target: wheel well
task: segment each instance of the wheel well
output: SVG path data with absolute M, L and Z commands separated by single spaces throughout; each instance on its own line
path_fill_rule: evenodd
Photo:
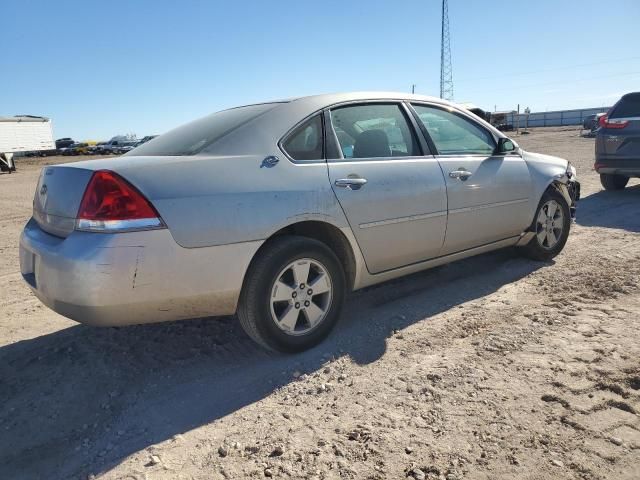
M 349 290 L 352 289 L 355 281 L 356 267 L 355 256 L 349 241 L 340 229 L 328 223 L 320 221 L 303 221 L 285 227 L 271 235 L 260 248 L 256 255 L 267 245 L 271 239 L 286 235 L 295 235 L 310 238 L 321 242 L 331 249 L 338 258 L 344 269 Z
M 553 189 L 559 193 L 567 202 L 571 208 L 572 202 L 571 197 L 568 190 L 567 184 L 557 180 L 553 180 L 550 184 L 547 189 L 548 190 Z
M 533 216 L 530 224 L 524 232 L 529 232 L 534 231 L 535 227 L 535 223 L 537 210 L 541 200 L 545 193 L 549 191 L 554 191 L 564 197 L 563 198 L 567 199 L 567 195 L 563 191 L 563 186 L 566 191 L 566 185 L 556 180 L 552 180 L 547 186 L 541 195 L 537 203 L 533 212 Z M 571 205 L 570 199 L 568 201 L 569 205 Z

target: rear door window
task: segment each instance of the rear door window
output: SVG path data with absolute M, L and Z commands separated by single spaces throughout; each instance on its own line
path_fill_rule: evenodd
M 369 104 L 340 107 L 331 110 L 331 121 L 344 158 L 412 157 L 422 155 L 413 131 L 398 104 Z
M 640 93 L 639 93 L 625 95 L 615 106 L 608 118 L 615 119 L 634 117 L 640 117 Z

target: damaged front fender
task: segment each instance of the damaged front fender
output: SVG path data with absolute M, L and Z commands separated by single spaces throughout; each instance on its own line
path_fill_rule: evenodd
M 557 174 L 553 183 L 556 188 L 565 198 L 570 207 L 571 215 L 572 219 L 575 220 L 577 204 L 580 198 L 580 184 L 577 180 L 575 167 L 569 162 L 567 162 L 567 166 L 563 174 Z
M 577 202 L 580 197 L 580 185 L 577 179 L 575 168 L 567 160 L 557 157 L 529 152 L 523 152 L 523 158 L 526 162 L 529 169 L 532 181 L 533 198 L 538 200 L 533 201 L 531 215 L 533 219 L 539 200 L 547 189 L 552 186 L 563 195 L 570 207 L 572 217 L 575 217 Z

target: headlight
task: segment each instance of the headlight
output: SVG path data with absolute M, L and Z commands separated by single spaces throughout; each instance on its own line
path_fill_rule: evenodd
M 567 178 L 571 179 L 575 177 L 576 175 L 576 170 L 574 166 L 569 162 L 568 162 L 566 170 L 566 174 Z

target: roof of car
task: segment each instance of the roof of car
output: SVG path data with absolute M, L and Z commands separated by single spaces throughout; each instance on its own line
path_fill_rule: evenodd
M 320 94 L 261 102 L 244 105 L 242 106 L 247 106 L 278 103 L 285 104 L 293 103 L 300 104 L 305 103 L 317 105 L 319 104 L 330 105 L 337 103 L 362 100 L 396 100 L 419 101 L 426 101 L 444 104 L 449 104 L 450 102 L 436 97 L 400 92 L 376 91 L 359 91 L 355 92 L 345 92 Z
M 329 93 L 302 97 L 293 100 L 300 101 L 321 100 L 328 104 L 352 100 L 385 99 L 395 99 L 421 101 L 430 101 L 440 103 L 449 103 L 446 101 L 436 97 L 401 92 L 385 91 L 359 91 L 355 92 Z
M 467 110 L 460 106 L 438 98 L 401 92 L 363 91 L 361 92 L 330 93 L 255 104 L 256 106 L 263 105 L 272 107 L 262 112 L 258 112 L 254 118 L 238 126 L 215 141 L 207 148 L 207 152 L 211 154 L 227 155 L 231 152 L 243 152 L 264 151 L 265 145 L 271 144 L 274 140 L 279 141 L 295 128 L 302 122 L 326 108 L 344 103 L 374 101 L 400 101 L 427 102 L 440 105 L 458 110 L 463 114 L 474 115 Z M 485 122 L 485 126 L 493 131 L 493 127 Z M 482 122 L 482 118 L 475 118 L 475 121 Z

